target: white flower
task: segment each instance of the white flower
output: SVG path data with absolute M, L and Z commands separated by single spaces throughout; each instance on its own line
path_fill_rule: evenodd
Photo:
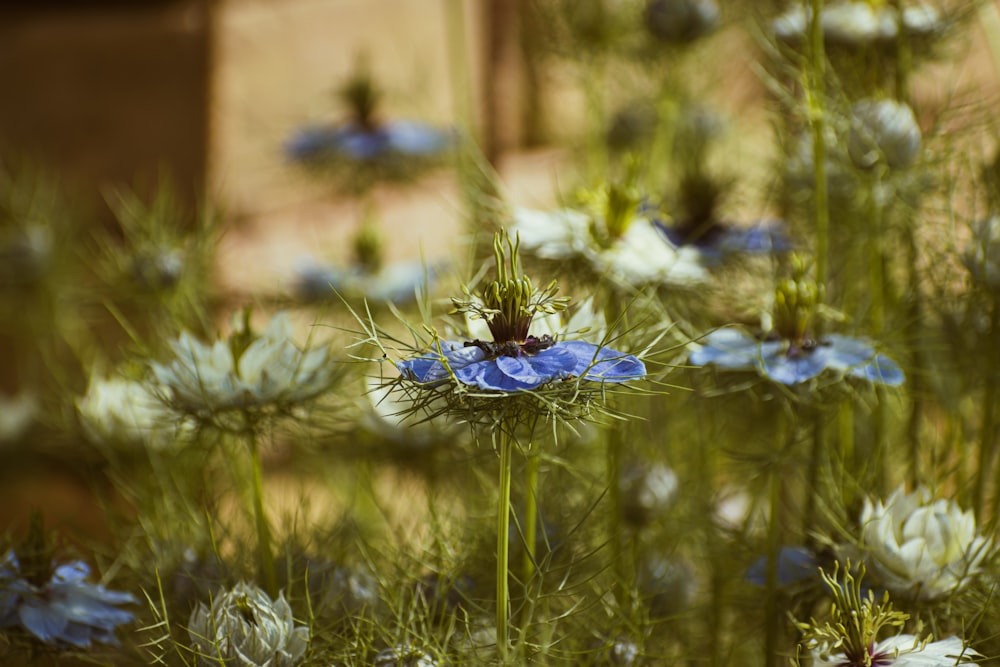
M 95 376 L 90 379 L 86 395 L 76 401 L 83 428 L 90 439 L 102 443 L 141 443 L 157 448 L 165 447 L 174 442 L 182 429 L 154 392 L 145 384 L 120 378 L 101 379 Z
M 222 663 L 236 667 L 291 667 L 298 662 L 307 649 L 310 637 L 308 627 L 295 625 L 291 609 L 281 593 L 275 602 L 265 593 L 254 585 L 241 582 L 212 601 L 211 607 L 199 602 L 190 619 L 188 631 L 200 665 L 216 666 Z
M 636 287 L 644 285 L 688 285 L 704 282 L 708 274 L 698 260 L 696 249 L 675 247 L 664 238 L 649 219 L 639 216 L 630 221 L 623 233 L 606 247 L 596 241 L 592 232 L 592 218 L 584 213 L 568 209 L 563 209 L 548 213 L 519 208 L 514 211 L 514 220 L 509 232 L 519 235 L 522 252 L 544 259 L 555 260 L 569 260 L 580 259 L 588 263 L 594 272 L 608 276 L 620 283 Z
M 437 667 L 440 663 L 424 651 L 408 643 L 404 643 L 384 649 L 375 656 L 374 667 Z
M 157 381 L 167 389 L 167 402 L 173 407 L 185 412 L 200 414 L 229 410 L 251 410 L 296 404 L 313 398 L 328 389 L 331 383 L 332 371 L 327 347 L 318 347 L 301 350 L 293 342 L 291 325 L 286 314 L 280 313 L 273 317 L 267 328 L 240 353 L 233 344 L 246 334 L 245 330 L 235 330 L 229 340 L 220 340 L 209 346 L 195 339 L 186 332 L 171 344 L 174 358 L 166 364 L 152 364 L 152 371 Z
M 969 661 L 978 656 L 978 653 L 965 647 L 961 639 L 955 636 L 939 641 L 924 643 L 915 635 L 901 634 L 884 640 L 874 645 L 870 650 L 870 664 L 880 667 L 953 667 L 958 664 L 975 666 Z M 863 663 L 842 653 L 832 655 L 819 648 L 813 650 L 813 667 L 843 667 Z
M 881 100 L 864 99 L 853 105 L 851 127 L 848 139 L 848 152 L 855 165 L 864 169 L 871 168 L 881 161 L 892 169 L 911 167 L 919 158 L 921 147 L 921 134 L 914 112 L 909 106 L 890 99 Z
M 887 6 L 875 7 L 869 2 L 849 0 L 827 4 L 822 10 L 821 23 L 824 38 L 828 43 L 849 48 L 863 47 L 875 44 L 883 45 L 893 42 L 899 34 L 899 17 L 896 8 Z M 942 23 L 939 13 L 931 6 L 919 4 L 903 8 L 902 21 L 905 32 L 914 37 L 928 36 L 941 29 Z M 797 4 L 772 21 L 772 29 L 777 38 L 786 42 L 798 42 L 803 40 L 809 29 L 808 21 L 812 14 Z
M 992 547 L 991 542 L 977 531 L 972 511 L 964 511 L 952 500 L 934 499 L 924 487 L 908 495 L 901 486 L 885 502 L 865 500 L 860 523 L 862 552 L 870 573 L 891 593 L 926 599 L 941 598 L 961 589 L 977 574 Z

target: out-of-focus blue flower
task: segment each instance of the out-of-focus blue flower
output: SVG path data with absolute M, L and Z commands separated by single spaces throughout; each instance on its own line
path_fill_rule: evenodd
M 749 254 L 785 253 L 793 248 L 780 220 L 763 220 L 749 227 L 738 227 L 721 223 L 715 223 L 702 229 L 686 229 L 682 226 L 671 225 L 661 220 L 654 220 L 654 224 L 665 239 L 675 247 L 692 246 L 697 249 L 704 263 L 709 265 L 722 261 L 729 255 L 742 253 Z
M 364 162 L 393 157 L 432 157 L 445 151 L 452 144 L 452 137 L 450 133 L 426 124 L 412 121 L 392 121 L 369 128 L 353 122 L 338 126 L 315 126 L 298 129 L 285 144 L 285 154 L 293 160 L 306 162 L 327 159 L 343 159 Z
M 620 383 L 643 378 L 645 374 L 645 365 L 634 356 L 582 341 L 559 341 L 535 352 L 530 349 L 539 339 L 530 338 L 525 345 L 519 345 L 513 355 L 502 354 L 495 356 L 473 343 L 441 341 L 439 354 L 422 356 L 397 363 L 397 367 L 406 378 L 422 384 L 435 384 L 449 381 L 452 373 L 461 383 L 489 391 L 510 391 L 530 390 L 550 382 L 577 377 L 592 381 Z
M 81 560 L 56 566 L 50 580 L 39 585 L 30 582 L 22 573 L 17 557 L 11 550 L 0 561 L 0 628 L 21 627 L 43 642 L 54 645 L 87 648 L 94 642 L 116 645 L 115 627 L 133 620 L 133 613 L 117 608 L 117 605 L 137 603 L 136 597 L 126 592 L 112 591 L 86 581 L 91 569 Z
M 896 363 L 884 355 L 877 353 L 869 343 L 863 340 L 835 334 L 828 334 L 815 341 L 808 341 L 798 344 L 787 339 L 759 340 L 735 328 L 722 328 L 708 334 L 690 355 L 689 362 L 697 367 L 711 365 L 724 370 L 740 371 L 753 370 L 773 381 L 787 385 L 795 385 L 814 379 L 827 370 L 874 383 L 895 386 L 902 384 L 905 375 Z
M 779 550 L 777 568 L 777 585 L 786 586 L 814 578 L 819 581 L 818 571 L 819 563 L 811 550 L 800 546 L 784 546 Z M 767 574 L 767 556 L 761 556 L 748 569 L 745 576 L 746 581 L 752 584 L 760 586 L 766 586 Z

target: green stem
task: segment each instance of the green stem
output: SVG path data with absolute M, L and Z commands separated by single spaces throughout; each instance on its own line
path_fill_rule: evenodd
M 535 545 L 537 540 L 538 520 L 538 500 L 540 461 L 540 457 L 537 452 L 530 451 L 530 446 L 527 460 L 524 538 L 525 542 L 522 566 L 522 579 L 526 589 L 530 586 L 536 571 Z
M 623 503 L 620 483 L 622 463 L 621 459 L 623 443 L 622 427 L 610 429 L 607 440 L 606 461 L 606 482 L 609 492 L 610 510 L 608 529 L 608 537 L 611 548 L 611 555 L 615 577 L 614 588 L 620 602 L 624 603 L 625 598 L 621 594 L 627 589 L 628 573 L 622 547 L 622 527 Z
M 272 538 L 264 507 L 263 472 L 259 444 L 255 433 L 251 433 L 249 444 L 251 453 L 253 494 L 253 503 L 258 544 L 258 554 L 260 571 L 266 592 L 273 597 L 278 594 L 278 588 L 272 548 Z
M 781 616 L 778 611 L 778 562 L 780 555 L 781 529 L 781 484 L 782 476 L 777 468 L 770 470 L 769 489 L 769 522 L 767 538 L 767 554 L 765 614 L 766 627 L 765 631 L 764 666 L 778 665 L 778 639 Z
M 813 161 L 815 184 L 816 248 L 816 281 L 821 286 L 827 285 L 829 253 L 829 204 L 826 165 L 827 150 L 824 135 L 825 131 L 824 108 L 823 102 L 825 75 L 825 50 L 821 18 L 823 7 L 823 0 L 811 0 L 810 45 L 810 84 L 807 90 L 808 111 L 812 129 L 813 149 Z M 820 302 L 824 299 L 821 293 Z
M 907 426 L 907 438 L 910 450 L 909 454 L 910 482 L 914 488 L 920 481 L 920 462 L 922 450 L 920 439 L 921 418 L 924 411 L 924 384 L 927 373 L 921 348 L 917 324 L 923 321 L 920 288 L 920 273 L 917 258 L 917 247 L 913 227 L 907 227 L 907 250 L 908 280 L 911 292 L 908 303 L 908 321 L 910 325 L 906 329 L 911 357 L 910 361 L 912 370 L 908 372 L 911 402 Z
M 854 410 L 850 402 L 843 400 L 838 404 L 838 435 L 842 474 L 840 486 L 844 506 L 851 507 L 858 487 L 858 480 L 861 471 L 857 471 Z
M 997 348 L 1000 343 L 1000 299 L 994 297 L 991 306 L 987 346 L 988 354 L 985 383 L 983 397 L 979 439 L 979 477 L 977 481 L 977 500 L 976 507 L 981 520 L 982 516 L 981 507 L 983 503 L 985 480 L 983 479 L 993 460 L 995 453 L 995 405 L 997 398 L 997 386 L 1000 362 L 1000 355 Z M 992 511 L 990 517 L 991 526 L 997 526 L 1000 510 L 1000 467 L 998 467 L 994 483 Z
M 511 484 L 511 461 L 513 445 L 513 434 L 506 430 L 500 437 L 499 488 L 499 500 L 497 514 L 497 575 L 496 586 L 497 596 L 496 619 L 496 639 L 498 656 L 502 664 L 508 664 L 510 654 L 509 633 L 508 627 L 510 610 L 509 595 L 509 531 Z
M 803 521 L 803 534 L 807 540 L 807 544 L 810 540 L 809 535 L 815 524 L 818 498 L 820 494 L 820 469 L 826 450 L 825 440 L 826 436 L 823 410 L 819 407 L 814 407 L 812 445 L 807 471 L 805 500 L 806 504 Z

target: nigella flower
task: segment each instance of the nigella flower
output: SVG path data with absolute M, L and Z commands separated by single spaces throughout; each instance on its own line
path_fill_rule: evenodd
M 510 232 L 519 235 L 525 253 L 545 260 L 581 262 L 597 275 L 609 277 L 620 285 L 635 288 L 647 285 L 689 285 L 705 282 L 707 273 L 699 261 L 697 251 L 675 246 L 663 238 L 654 223 L 638 209 L 642 199 L 625 187 L 611 185 L 596 193 L 584 193 L 586 210 L 562 209 L 550 213 L 521 208 L 515 208 Z
M 421 649 L 409 643 L 403 643 L 383 649 L 375 656 L 374 667 L 436 667 L 440 665 L 439 661 Z
M 451 134 L 427 124 L 411 121 L 391 121 L 371 127 L 352 122 L 339 126 L 322 125 L 305 127 L 296 131 L 285 144 L 285 152 L 292 160 L 306 162 L 326 159 L 339 159 L 361 162 L 411 157 L 417 158 L 437 156 L 448 149 L 452 142 Z
M 770 380 L 785 385 L 796 385 L 813 380 L 827 372 L 864 380 L 871 383 L 898 386 L 904 381 L 904 374 L 895 362 L 874 350 L 871 344 L 864 340 L 836 334 L 827 334 L 815 339 L 808 334 L 817 301 L 818 289 L 811 281 L 788 279 L 780 283 L 776 291 L 774 319 L 775 325 L 771 334 L 763 338 L 754 337 L 736 328 L 726 327 L 710 332 L 689 356 L 689 363 L 695 366 L 711 366 L 728 371 L 753 371 Z
M 133 613 L 118 608 L 118 605 L 137 603 L 136 598 L 131 593 L 109 590 L 101 585 L 86 582 L 91 572 L 88 565 L 79 560 L 56 566 L 37 562 L 34 567 L 23 567 L 14 551 L 8 551 L 0 561 L 0 628 L 21 628 L 42 642 L 61 647 L 89 648 L 94 642 L 117 645 L 115 630 L 118 626 L 133 621 Z
M 888 5 L 876 6 L 866 0 L 846 0 L 827 4 L 823 7 L 820 19 L 825 42 L 829 45 L 847 48 L 859 48 L 873 45 L 884 46 L 892 44 L 900 33 L 899 15 L 896 8 Z M 902 31 L 911 38 L 928 37 L 943 29 L 943 22 L 937 11 L 932 7 L 922 3 L 902 8 Z M 771 25 L 776 38 L 787 43 L 799 43 L 807 38 L 811 14 L 798 3 L 774 20 Z
M 859 549 L 871 573 L 879 583 L 892 593 L 926 599 L 937 599 L 959 592 L 975 578 L 992 550 L 992 541 L 977 530 L 975 518 L 971 511 L 963 511 L 954 500 L 935 499 L 925 487 L 907 494 L 903 487 L 898 487 L 885 502 L 866 499 L 860 519 Z
M 285 313 L 275 315 L 261 335 L 254 335 L 249 326 L 249 310 L 228 338 L 207 346 L 185 331 L 177 340 L 171 342 L 172 358 L 165 362 L 150 364 L 155 380 L 164 388 L 162 399 L 172 408 L 181 412 L 203 417 L 226 411 L 257 411 L 299 404 L 314 398 L 330 388 L 333 373 L 328 349 L 324 346 L 301 349 L 294 343 L 290 321 Z
M 894 610 L 888 595 L 878 597 L 862 585 L 863 567 L 856 576 L 849 567 L 841 571 L 839 564 L 835 564 L 833 574 L 821 571 L 821 576 L 832 597 L 828 620 L 823 625 L 814 620 L 797 624 L 804 633 L 805 646 L 811 653 L 814 665 L 826 667 L 887 667 L 899 665 L 905 667 L 941 667 L 967 664 L 980 654 L 964 646 L 961 639 L 955 636 L 937 642 L 912 634 L 897 634 L 882 640 L 877 639 L 884 629 L 902 629 L 909 618 L 908 614 Z
M 438 385 L 454 381 L 486 391 L 515 392 L 534 389 L 551 383 L 577 378 L 589 381 L 619 383 L 644 378 L 645 365 L 634 356 L 582 341 L 559 341 L 548 333 L 537 337 L 530 334 L 531 321 L 536 313 L 566 308 L 566 300 L 556 298 L 554 284 L 538 295 L 528 278 L 519 275 L 515 244 L 509 242 L 510 264 L 505 264 L 504 249 L 498 236 L 495 247 L 498 278 L 483 292 L 482 303 L 456 302 L 460 309 L 486 321 L 493 336 L 493 341 L 436 341 L 433 353 L 397 363 L 397 367 L 404 377 L 421 384 Z
M 188 630 L 199 664 L 207 667 L 223 664 L 239 667 L 291 667 L 298 663 L 308 647 L 310 636 L 308 627 L 296 625 L 289 605 L 281 593 L 276 601 L 252 584 L 241 582 L 228 591 L 214 598 L 210 607 L 200 602 L 191 615 Z
M 866 648 L 867 655 L 857 656 L 849 656 L 845 653 L 832 654 L 819 648 L 813 649 L 812 654 L 814 667 L 853 667 L 857 665 L 869 665 L 873 667 L 954 667 L 958 665 L 975 666 L 974 660 L 979 654 L 965 646 L 962 640 L 956 636 L 939 641 L 929 642 L 911 634 L 900 634 L 881 641 Z
M 434 160 L 450 148 L 453 142 L 452 134 L 422 123 L 411 121 L 380 121 L 376 114 L 380 93 L 367 71 L 362 67 L 340 91 L 340 97 L 349 110 L 350 119 L 342 123 L 310 126 L 299 129 L 287 140 L 284 147 L 286 155 L 292 160 L 308 166 L 338 166 L 348 169 L 346 176 L 364 181 L 356 184 L 362 189 L 369 186 L 371 180 L 381 177 L 392 178 L 405 176 L 410 169 Z M 351 173 L 359 169 L 364 173 Z
M 95 375 L 91 377 L 86 394 L 77 401 L 77 408 L 84 431 L 91 440 L 103 444 L 117 443 L 144 444 L 156 448 L 170 446 L 184 431 L 184 424 L 179 424 L 154 391 L 147 384 L 122 378 L 101 378 Z
M 815 554 L 808 548 L 800 546 L 782 546 L 778 553 L 776 572 L 778 586 L 787 586 L 818 577 L 818 570 L 819 564 Z M 762 556 L 753 562 L 745 574 L 745 578 L 749 583 L 759 586 L 766 586 L 768 560 L 767 556 Z
M 921 133 L 912 108 L 903 103 L 888 99 L 865 99 L 853 104 L 851 126 L 848 141 L 848 152 L 855 165 L 865 170 L 881 163 L 892 169 L 911 167 L 919 158 L 921 147 Z

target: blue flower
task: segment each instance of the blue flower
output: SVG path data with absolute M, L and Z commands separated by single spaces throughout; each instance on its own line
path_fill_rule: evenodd
M 0 628 L 21 627 L 43 642 L 54 645 L 87 648 L 94 642 L 117 645 L 117 639 L 114 634 L 116 626 L 133 621 L 133 613 L 116 608 L 116 605 L 137 603 L 136 598 L 131 593 L 107 590 L 103 586 L 86 583 L 91 570 L 83 561 L 74 561 L 56 567 L 49 581 L 41 585 L 35 585 L 23 576 L 16 555 L 10 551 L 0 561 Z
M 800 546 L 785 546 L 780 548 L 777 565 L 777 585 L 786 586 L 814 578 L 819 579 L 818 574 L 819 563 L 811 550 Z M 761 556 L 747 570 L 745 577 L 749 583 L 759 586 L 766 586 L 767 574 L 767 556 Z
M 439 354 L 422 356 L 397 363 L 397 368 L 408 379 L 423 384 L 437 384 L 449 381 L 453 373 L 458 382 L 484 390 L 509 392 L 534 389 L 550 382 L 577 377 L 592 381 L 619 383 L 644 378 L 646 370 L 643 363 L 636 357 L 582 341 L 559 341 L 530 338 L 525 344 L 516 346 L 512 354 L 493 354 L 488 343 L 441 342 Z M 542 347 L 536 351 L 531 347 Z
M 709 333 L 702 344 L 690 354 L 689 361 L 694 366 L 712 365 L 720 369 L 736 371 L 754 370 L 773 381 L 787 385 L 795 385 L 814 379 L 827 370 L 875 383 L 898 387 L 903 382 L 904 374 L 896 363 L 884 355 L 875 352 L 870 344 L 862 340 L 835 334 L 824 335 L 820 340 L 796 344 L 787 339 L 767 340 L 761 341 L 733 328 L 723 328 Z
M 654 224 L 663 237 L 675 247 L 692 246 L 698 250 L 705 264 L 716 264 L 731 254 L 761 254 L 787 252 L 793 246 L 779 220 L 763 220 L 749 227 L 738 227 L 721 223 L 714 223 L 704 229 L 690 230 L 680 226 L 673 226 L 654 219 Z
M 365 162 L 394 157 L 430 157 L 440 154 L 450 146 L 452 139 L 449 133 L 425 124 L 411 121 L 394 121 L 369 128 L 353 122 L 338 126 L 316 126 L 299 129 L 285 144 L 286 155 L 296 161 L 309 161 L 338 158 L 361 162 Z

